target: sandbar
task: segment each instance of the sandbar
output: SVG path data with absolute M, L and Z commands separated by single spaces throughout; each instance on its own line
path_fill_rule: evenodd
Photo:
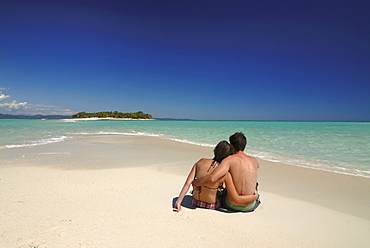
M 183 210 L 178 213 L 172 211 L 172 205 L 179 193 L 192 165 L 202 157 L 212 158 L 212 148 L 193 145 L 152 137 L 116 135 L 100 135 L 73 139 L 53 144 L 0 150 L 0 247 L 179 247 L 367 247 L 370 242 L 370 179 L 327 172 L 259 160 L 260 166 L 259 177 L 261 201 L 260 207 L 254 213 L 229 213 L 192 207 L 190 203 L 191 195 L 185 197 Z

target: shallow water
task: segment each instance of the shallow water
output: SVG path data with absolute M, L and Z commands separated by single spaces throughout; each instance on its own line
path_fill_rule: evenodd
M 138 135 L 151 136 L 204 146 L 213 146 L 221 140 L 228 140 L 229 136 L 235 132 L 241 131 L 246 134 L 248 141 L 246 152 L 251 155 L 268 160 L 341 173 L 366 177 L 370 177 L 370 122 L 294 122 L 272 121 L 182 121 L 172 120 L 150 121 L 146 120 L 122 121 L 93 121 L 71 120 L 67 121 L 59 120 L 4 120 L 0 121 L 0 149 L 10 149 L 14 147 L 41 145 L 47 145 L 48 143 L 59 142 L 78 136 L 115 134 L 116 135 Z

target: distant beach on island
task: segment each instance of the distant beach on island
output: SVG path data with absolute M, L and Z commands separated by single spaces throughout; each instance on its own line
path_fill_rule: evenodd
M 61 120 L 69 122 L 78 121 L 105 121 L 110 120 L 115 121 L 119 121 L 136 120 L 157 120 L 153 118 L 149 119 L 133 118 L 123 118 L 105 117 L 101 117 L 103 118 L 97 117 L 91 117 L 89 118 L 73 118 L 63 119 Z

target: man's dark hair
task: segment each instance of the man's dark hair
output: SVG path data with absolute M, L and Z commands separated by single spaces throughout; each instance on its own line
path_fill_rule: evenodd
M 234 147 L 235 151 L 236 152 L 240 151 L 244 151 L 245 148 L 247 144 L 247 140 L 245 136 L 242 132 L 237 132 L 235 133 L 229 137 L 230 144 Z
M 228 142 L 224 140 L 225 141 L 220 141 L 217 145 L 214 150 L 214 156 L 213 160 L 219 162 L 217 163 L 221 163 L 222 160 L 230 155 L 234 154 L 233 153 L 233 150 L 229 143 Z

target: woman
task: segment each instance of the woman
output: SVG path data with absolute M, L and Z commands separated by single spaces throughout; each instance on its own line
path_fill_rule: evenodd
M 225 182 L 228 192 L 233 199 L 239 204 L 247 204 L 254 201 L 258 196 L 258 194 L 252 195 L 247 195 L 239 196 L 236 190 L 230 175 L 227 175 L 218 181 L 211 185 L 198 187 L 193 190 L 192 204 L 197 207 L 201 207 L 209 209 L 215 209 L 220 206 L 220 202 L 217 194 L 223 186 L 224 181 Z M 203 158 L 198 161 L 192 168 L 183 187 L 177 200 L 174 207 L 174 211 L 181 211 L 181 204 L 192 183 L 194 179 L 203 177 L 211 173 L 219 164 L 225 158 L 233 153 L 232 148 L 227 141 L 222 141 L 217 144 L 214 150 L 214 159 L 209 159 Z

